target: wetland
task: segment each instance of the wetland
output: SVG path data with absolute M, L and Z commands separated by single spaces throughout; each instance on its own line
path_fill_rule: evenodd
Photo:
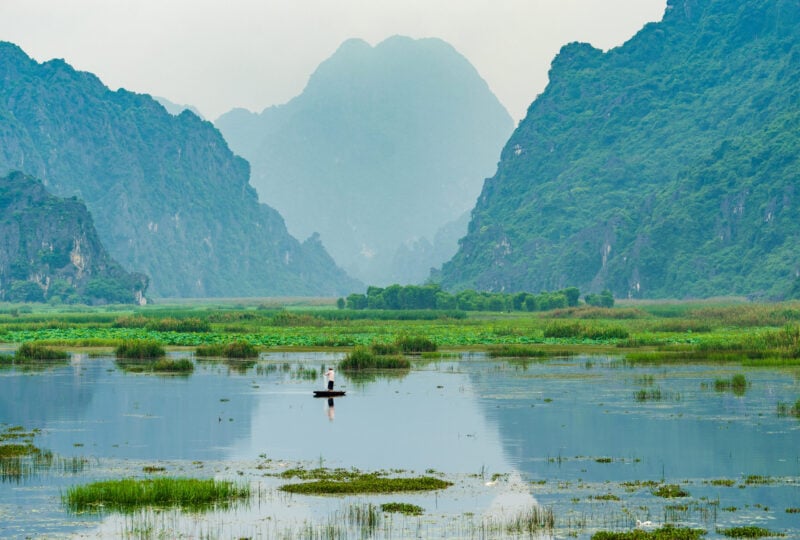
M 722 538 L 754 532 L 800 537 L 800 420 L 794 412 L 800 395 L 800 368 L 791 353 L 797 305 L 641 306 L 520 316 L 485 313 L 455 320 L 330 320 L 306 308 L 290 317 L 258 306 L 184 306 L 124 312 L 98 308 L 76 313 L 34 312 L 0 318 L 0 450 L 0 512 L 0 536 L 11 538 L 420 538 L 609 538 L 639 530 L 704 531 L 703 538 Z M 182 484 L 215 483 L 230 487 L 236 496 L 196 505 L 150 502 L 120 505 L 110 501 L 71 505 L 68 494 L 99 486 Z M 324 370 L 343 361 L 354 347 L 376 344 L 410 364 L 402 369 L 337 370 L 335 386 L 348 394 L 334 400 L 314 399 L 311 391 L 322 388 Z M 166 360 L 193 366 L 180 373 L 127 369 L 113 352 L 122 340 L 151 339 L 166 348 Z M 67 350 L 68 360 L 15 363 L 14 354 L 22 341 Z M 259 352 L 245 359 L 196 353 L 198 345 L 248 343 Z M 404 337 L 425 338 L 439 347 L 410 355 L 390 347 Z M 151 321 L 193 319 L 184 331 L 167 330 Z M 573 330 L 548 338 L 557 324 Z M 277 340 L 296 343 L 278 346 L 265 343 Z M 141 326 L 118 325 L 136 318 Z M 300 324 L 283 326 L 270 318 Z

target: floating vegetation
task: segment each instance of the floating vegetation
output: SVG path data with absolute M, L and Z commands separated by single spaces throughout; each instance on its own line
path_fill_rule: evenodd
M 177 478 L 126 479 L 95 482 L 87 485 L 70 487 L 62 496 L 62 502 L 71 512 L 103 512 L 109 510 L 128 512 L 150 506 L 155 506 L 167 508 L 174 507 L 190 510 L 203 510 L 215 504 L 225 506 L 234 501 L 249 498 L 250 488 L 245 485 L 238 485 L 229 481 L 219 481 L 211 479 Z
M 379 369 L 410 369 L 411 364 L 408 359 L 401 356 L 382 356 L 374 354 L 369 348 L 361 346 L 356 346 L 339 364 L 339 368 L 345 371 L 370 370 Z
M 610 494 L 594 495 L 590 496 L 590 499 L 601 501 L 619 501 L 622 499 L 618 496 L 613 494 L 608 493 Z
M 736 481 L 732 479 L 713 479 L 708 482 L 709 484 L 715 486 L 733 487 L 736 483 Z
M 125 340 L 115 348 L 115 354 L 117 358 L 130 359 L 146 359 L 161 358 L 166 355 L 164 348 L 159 342 L 152 340 Z
M 246 341 L 236 341 L 232 343 L 203 345 L 197 347 L 195 353 L 197 357 L 212 357 L 235 358 L 257 358 L 259 355 L 259 348 Z
M 385 503 L 380 506 L 382 512 L 389 513 L 398 513 L 411 516 L 418 516 L 424 514 L 424 509 L 420 506 L 408 503 L 391 502 L 389 503 Z
M 542 531 L 550 531 L 554 529 L 556 521 L 552 508 L 537 506 L 533 506 L 527 509 L 522 510 L 510 516 L 492 517 L 485 518 L 480 529 L 471 533 L 480 533 L 479 537 L 491 538 L 509 534 L 517 536 L 522 535 L 533 535 Z
M 774 537 L 783 537 L 785 534 L 768 530 L 764 528 L 753 526 L 740 526 L 731 528 L 719 529 L 717 531 L 718 533 L 731 538 L 751 538 Z
M 706 531 L 702 529 L 694 529 L 665 525 L 663 527 L 649 531 L 639 529 L 625 532 L 617 532 L 601 531 L 596 533 L 591 536 L 591 540 L 695 540 L 699 539 L 705 535 Z
M 658 497 L 667 498 L 675 498 L 688 497 L 689 493 L 681 488 L 679 485 L 673 484 L 663 484 L 652 490 L 652 494 Z
M 331 470 L 319 468 L 310 470 L 300 469 L 289 469 L 280 475 L 284 478 L 294 477 L 311 480 L 302 483 L 288 484 L 279 487 L 283 491 L 304 494 L 320 495 L 325 494 L 353 494 L 406 492 L 439 490 L 452 486 L 451 482 L 428 476 L 404 478 L 400 477 L 389 477 L 382 473 L 364 473 L 354 470 L 335 469 Z
M 775 484 L 777 481 L 773 478 L 768 476 L 758 475 L 747 475 L 744 479 L 744 485 L 764 485 Z

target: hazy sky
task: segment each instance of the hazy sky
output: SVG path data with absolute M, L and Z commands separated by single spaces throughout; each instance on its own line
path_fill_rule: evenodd
M 521 119 L 532 100 L 545 88 L 550 61 L 564 43 L 583 40 L 605 50 L 624 43 L 647 22 L 661 20 L 667 0 L 171 0 L 0 0 L 0 40 L 15 42 L 39 62 L 60 57 L 77 69 L 94 72 L 111 89 L 120 87 L 167 98 L 178 103 L 195 105 L 210 120 L 237 106 L 256 111 L 285 102 L 301 92 L 313 70 L 348 38 L 359 37 L 374 45 L 395 33 L 415 37 L 438 37 L 450 43 L 474 65 L 515 119 Z

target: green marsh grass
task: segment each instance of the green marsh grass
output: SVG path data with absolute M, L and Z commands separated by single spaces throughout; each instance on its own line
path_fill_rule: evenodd
M 37 342 L 22 343 L 13 356 L 13 361 L 17 363 L 30 363 L 44 361 L 61 361 L 69 359 L 69 354 L 65 351 L 47 346 Z
M 217 344 L 201 345 L 196 348 L 195 354 L 200 357 L 246 358 L 257 358 L 259 355 L 259 350 L 257 346 L 245 341 L 234 341 L 234 342 L 223 344 Z
M 166 353 L 162 345 L 154 340 L 125 340 L 115 348 L 115 354 L 118 358 L 129 359 L 151 359 L 164 357 Z
M 410 516 L 419 516 L 424 513 L 424 509 L 420 506 L 409 503 L 390 502 L 388 503 L 381 504 L 380 508 L 383 513 L 398 513 Z
M 293 469 L 285 471 L 280 476 L 284 478 L 299 478 L 307 481 L 282 485 L 279 489 L 286 492 L 313 495 L 352 494 L 373 494 L 440 490 L 452 486 L 451 482 L 428 476 L 414 477 L 389 477 L 382 473 L 364 473 L 354 470 L 335 469 L 331 470 L 321 468 L 308 470 L 304 469 Z
M 653 495 L 664 498 L 679 498 L 688 497 L 689 493 L 683 489 L 678 485 L 674 484 L 662 484 L 652 490 Z
M 400 351 L 406 354 L 420 354 L 426 352 L 434 352 L 438 349 L 436 342 L 427 337 L 421 336 L 415 336 L 401 335 L 396 339 L 395 344 Z
M 738 526 L 736 527 L 718 529 L 717 532 L 722 535 L 731 538 L 753 538 L 776 537 L 782 537 L 786 535 L 783 533 L 772 531 L 761 527 L 753 526 Z
M 554 349 L 550 347 L 539 345 L 511 344 L 493 346 L 489 348 L 489 356 L 493 357 L 524 358 L 546 358 L 575 356 L 579 354 L 578 352 L 564 349 Z
M 595 533 L 591 536 L 591 540 L 698 540 L 706 535 L 706 531 L 702 529 L 695 529 L 665 525 L 663 527 L 649 531 L 637 529 L 637 530 L 621 532 L 601 531 Z
M 411 368 L 411 361 L 401 356 L 381 356 L 374 353 L 367 347 L 357 346 L 339 363 L 339 368 L 345 371 L 372 370 L 385 369 L 397 369 L 406 370 Z
M 250 496 L 250 488 L 245 485 L 239 485 L 229 481 L 219 481 L 211 479 L 179 478 L 164 477 L 138 480 L 133 478 L 95 482 L 90 484 L 70 487 L 62 496 L 62 502 L 71 512 L 101 512 L 109 510 L 128 512 L 151 506 L 168 508 L 175 507 L 190 510 L 202 510 L 215 505 L 225 506 L 235 501 L 246 499 Z

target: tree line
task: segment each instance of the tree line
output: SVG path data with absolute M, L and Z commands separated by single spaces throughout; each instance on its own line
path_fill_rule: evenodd
M 526 292 L 506 293 L 478 292 L 474 290 L 464 290 L 453 294 L 443 290 L 439 284 L 413 285 L 402 285 L 395 284 L 384 288 L 373 286 L 367 288 L 366 294 L 354 293 L 338 300 L 337 305 L 340 309 L 363 310 L 367 309 L 384 310 L 402 310 L 425 309 L 475 311 L 543 311 L 578 306 L 580 302 L 580 290 L 576 287 L 570 287 L 556 291 L 534 294 Z M 585 304 L 603 307 L 613 307 L 614 299 L 610 291 L 606 290 L 600 293 L 587 294 L 584 298 Z

